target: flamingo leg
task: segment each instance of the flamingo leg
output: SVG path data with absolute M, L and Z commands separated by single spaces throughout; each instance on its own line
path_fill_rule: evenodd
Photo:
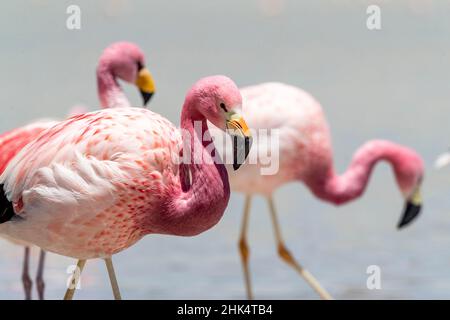
M 113 265 L 111 257 L 104 259 L 108 272 L 115 300 L 121 300 L 121 296 L 118 284 Z
M 73 272 L 71 282 L 64 296 L 64 300 L 72 300 L 81 274 L 86 262 L 86 260 L 80 259 L 77 263 L 77 267 Z
M 250 211 L 251 199 L 251 195 L 246 195 L 244 207 L 244 210 L 241 231 L 239 245 L 238 243 L 241 259 L 244 275 L 247 297 L 249 300 L 253 300 L 253 295 L 252 290 L 250 273 L 249 266 L 249 255 L 250 253 L 247 241 L 248 222 Z
M 45 251 L 41 249 L 39 258 L 37 274 L 36 279 L 36 283 L 38 295 L 39 300 L 44 300 L 44 296 L 45 284 L 43 276 L 44 272 L 44 268 L 45 258 L 46 252 Z
M 24 247 L 24 259 L 23 263 L 22 280 L 25 293 L 25 300 L 31 300 L 32 295 L 32 282 L 31 278 L 29 274 L 29 263 L 30 249 L 28 246 Z
M 331 300 L 333 299 L 329 293 L 323 288 L 315 277 L 307 270 L 300 265 L 291 254 L 289 250 L 286 247 L 283 240 L 274 204 L 271 195 L 267 199 L 274 229 L 274 232 L 277 244 L 279 257 L 284 261 L 290 266 L 294 268 L 304 279 L 308 283 L 311 288 L 317 292 L 322 299 L 327 300 Z

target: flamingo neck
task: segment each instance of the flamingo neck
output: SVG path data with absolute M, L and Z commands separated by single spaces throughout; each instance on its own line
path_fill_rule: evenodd
M 366 143 L 357 150 L 346 172 L 341 175 L 337 175 L 331 163 L 327 171 L 317 172 L 311 175 L 305 179 L 305 183 L 317 197 L 335 204 L 340 205 L 360 197 L 364 192 L 375 164 L 384 160 L 388 162 L 392 167 L 398 184 L 402 191 L 406 190 L 412 186 L 415 182 L 411 175 L 404 174 L 403 169 L 408 167 L 410 161 L 415 164 L 421 165 L 420 161 L 411 150 L 399 145 L 387 141 L 379 140 L 374 140 Z
M 97 78 L 98 94 L 102 107 L 105 108 L 130 107 L 131 106 L 127 98 L 119 84 L 111 69 L 101 63 L 97 70 Z
M 227 172 L 224 165 L 219 161 L 213 161 L 216 151 L 212 142 L 201 138 L 208 134 L 208 128 L 206 119 L 196 111 L 195 107 L 187 103 L 183 108 L 181 123 L 183 131 L 183 163 L 179 166 L 180 176 L 180 184 L 171 193 L 171 199 L 169 207 L 170 223 L 165 225 L 164 233 L 187 236 L 195 235 L 207 230 L 216 224 L 222 216 L 229 200 L 230 190 Z

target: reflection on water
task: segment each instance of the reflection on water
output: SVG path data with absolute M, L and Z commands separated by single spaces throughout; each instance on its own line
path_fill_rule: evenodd
M 184 95 L 190 85 L 201 76 L 220 73 L 229 75 L 241 86 L 271 80 L 281 81 L 300 86 L 312 93 L 322 104 L 328 117 L 333 135 L 336 166 L 340 172 L 344 170 L 356 148 L 370 138 L 386 138 L 413 147 L 423 155 L 428 170 L 424 184 L 424 212 L 415 224 L 400 232 L 395 229 L 403 204 L 389 167 L 384 164 L 377 167 L 365 195 L 357 202 L 338 208 L 319 202 L 300 184 L 292 184 L 279 190 L 275 196 L 286 241 L 292 251 L 335 297 L 345 299 L 450 298 L 450 170 L 433 171 L 432 162 L 449 144 L 450 59 L 447 39 L 450 23 L 445 14 L 450 4 L 428 1 L 426 7 L 413 0 L 382 4 L 382 31 L 370 32 L 365 27 L 365 10 L 369 2 L 312 1 L 308 4 L 292 1 L 265 2 L 252 1 L 195 2 L 189 5 L 180 0 L 175 2 L 120 1 L 115 4 L 123 9 L 107 8 L 107 1 L 81 4 L 83 18 L 81 31 L 68 31 L 65 27 L 65 9 L 70 2 L 49 5 L 47 1 L 28 2 L 20 1 L 5 3 L 0 14 L 0 33 L 3 45 L 0 55 L 1 112 L 0 127 L 1 132 L 42 116 L 62 117 L 76 102 L 97 107 L 94 73 L 96 60 L 103 47 L 113 41 L 126 39 L 138 42 L 148 55 L 148 64 L 157 82 L 158 91 L 151 108 L 177 123 Z M 244 292 L 237 243 L 243 200 L 242 195 L 233 195 L 225 216 L 218 226 L 199 237 L 187 238 L 148 236 L 138 244 L 115 257 L 116 269 L 124 298 L 244 298 Z M 258 199 L 253 204 L 250 231 L 251 262 L 256 298 L 317 298 L 297 275 L 277 258 L 268 212 L 264 200 Z M 0 298 L 21 298 L 21 248 L 2 242 Z M 112 298 L 104 265 L 100 260 L 87 263 L 78 298 Z M 71 259 L 49 255 L 46 272 L 48 298 L 61 298 L 64 292 L 68 265 L 75 262 Z M 366 287 L 368 265 L 380 265 L 383 289 L 370 291 Z M 134 103 L 139 104 L 139 94 L 127 86 L 126 91 Z

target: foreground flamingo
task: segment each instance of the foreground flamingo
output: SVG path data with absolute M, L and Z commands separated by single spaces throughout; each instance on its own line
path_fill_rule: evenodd
M 249 250 L 247 242 L 248 222 L 252 195 L 259 194 L 266 197 L 270 211 L 280 258 L 297 271 L 323 299 L 332 299 L 311 274 L 296 261 L 284 244 L 272 196 L 275 190 L 283 184 L 294 181 L 302 181 L 318 199 L 338 205 L 354 200 L 363 194 L 373 168 L 378 161 L 385 160 L 391 164 L 400 190 L 406 201 L 405 210 L 398 226 L 400 228 L 408 224 L 419 214 L 421 202 L 419 189 L 423 174 L 423 164 L 421 159 L 414 151 L 402 146 L 388 141 L 376 140 L 365 143 L 355 154 L 347 171 L 341 175 L 337 175 L 334 169 L 330 135 L 327 123 L 319 103 L 307 93 L 295 87 L 277 83 L 268 83 L 240 89 L 243 99 L 243 114 L 252 130 L 265 129 L 279 129 L 279 159 L 274 158 L 278 151 L 273 149 L 272 158 L 279 161 L 279 170 L 273 175 L 261 175 L 262 169 L 268 166 L 259 161 L 255 164 L 245 164 L 237 173 L 230 173 L 230 183 L 232 190 L 245 193 L 246 197 L 239 245 L 248 298 L 253 298 L 249 267 Z M 270 150 L 266 140 L 255 137 L 255 141 L 248 160 L 257 158 L 256 153 L 265 154 Z
M 78 265 L 81 271 L 87 259 L 102 258 L 106 261 L 115 298 L 119 300 L 120 294 L 112 265 L 111 256 L 134 244 L 145 235 L 153 233 L 187 236 L 196 235 L 214 226 L 222 216 L 229 199 L 228 175 L 224 165 L 213 161 L 214 148 L 209 139 L 202 138 L 208 128 L 206 119 L 223 130 L 229 128 L 238 129 L 230 133 L 248 143 L 250 137 L 246 124 L 238 112 L 241 105 L 241 96 L 239 90 L 231 80 L 221 75 L 201 79 L 188 92 L 181 115 L 184 143 L 183 150 L 180 132 L 167 120 L 161 116 L 145 109 L 129 108 L 106 109 L 71 118 L 56 125 L 46 131 L 37 139 L 25 147 L 10 163 L 0 178 L 0 210 L 1 216 L 0 233 L 34 244 L 46 250 L 79 259 Z M 248 149 L 235 143 L 235 155 L 248 154 Z M 68 289 L 65 298 L 71 299 L 75 289 Z M 236 170 L 240 164 L 234 160 L 233 166 Z M 178 162 L 182 153 L 184 162 Z
M 149 101 L 154 92 L 154 85 L 153 80 L 149 72 L 145 67 L 145 62 L 144 55 L 138 46 L 132 43 L 126 42 L 119 42 L 111 45 L 105 49 L 99 60 L 97 71 L 98 91 L 99 97 L 102 107 L 127 107 L 131 106 L 117 82 L 117 78 L 136 84 L 140 90 L 143 98 L 144 105 Z M 41 132 L 57 124 L 57 122 L 52 120 L 38 121 L 23 127 L 18 128 L 0 135 L 0 175 L 11 159 L 29 143 L 41 134 Z M 30 250 L 29 246 L 25 243 L 8 238 L 11 242 L 25 246 L 22 277 L 25 293 L 25 299 L 31 299 L 32 280 L 29 275 L 29 256 Z M 39 300 L 44 298 L 44 284 L 43 275 L 45 255 L 45 251 L 41 250 L 39 260 L 36 281 Z M 71 116 L 85 112 L 82 108 L 76 107 L 71 111 Z

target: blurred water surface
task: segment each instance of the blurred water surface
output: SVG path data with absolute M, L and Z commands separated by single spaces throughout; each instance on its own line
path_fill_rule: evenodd
M 94 71 L 99 54 L 106 45 L 117 40 L 136 41 L 144 50 L 159 90 L 150 106 L 177 124 L 185 93 L 192 83 L 203 76 L 220 73 L 232 77 L 240 86 L 275 80 L 297 85 L 312 93 L 323 104 L 333 135 L 336 168 L 342 172 L 346 167 L 355 149 L 370 138 L 386 138 L 413 147 L 423 155 L 428 170 L 423 189 L 425 203 L 423 215 L 413 226 L 399 232 L 395 229 L 403 204 L 389 167 L 385 164 L 377 166 L 365 195 L 356 202 L 338 208 L 319 202 L 300 184 L 291 184 L 280 189 L 275 196 L 286 241 L 292 251 L 336 298 L 377 299 L 411 298 L 415 299 L 450 298 L 450 169 L 437 172 L 431 167 L 435 157 L 448 147 L 450 134 L 449 117 L 450 110 L 449 1 L 284 1 L 280 0 L 224 1 L 71 1 L 19 0 L 2 3 L 0 13 L 0 67 L 1 107 L 0 130 L 5 131 L 37 118 L 48 117 L 63 117 L 71 106 L 78 103 L 88 105 L 93 111 L 98 106 Z M 181 238 L 155 235 L 146 237 L 136 245 L 114 257 L 123 297 L 128 299 L 243 298 L 244 292 L 237 243 L 244 196 L 234 194 L 222 222 L 211 230 L 195 238 Z M 250 229 L 251 261 L 256 298 L 315 299 L 315 295 L 297 275 L 277 258 L 268 212 L 264 200 L 258 198 L 253 204 Z M 2 241 L 0 264 L 0 299 L 22 298 L 21 273 L 22 249 Z M 82 278 L 82 289 L 75 296 L 81 299 L 99 298 L 108 299 L 112 297 L 103 261 L 89 261 Z M 65 289 L 66 269 L 74 260 L 50 254 L 46 263 L 47 298 L 61 298 Z M 366 27 L 366 9 L 369 4 L 378 4 L 382 11 L 382 31 L 369 31 Z M 78 31 L 66 30 L 66 7 L 77 3 L 82 9 L 82 28 Z M 368 290 L 366 268 L 370 265 L 379 265 L 382 272 L 382 290 Z M 134 88 L 126 87 L 126 92 L 134 104 L 139 105 L 139 96 Z

